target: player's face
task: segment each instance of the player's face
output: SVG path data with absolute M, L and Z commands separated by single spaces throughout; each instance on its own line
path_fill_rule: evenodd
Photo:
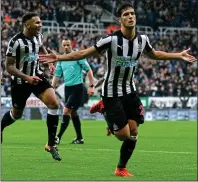
M 41 29 L 42 25 L 40 18 L 41 17 L 36 16 L 34 17 L 32 17 L 27 23 L 27 27 L 29 27 L 29 29 L 28 29 L 30 32 L 32 36 L 35 36 L 39 34 Z
M 131 28 L 135 27 L 136 23 L 136 17 L 135 12 L 133 8 L 128 8 L 124 9 L 121 15 L 120 19 L 121 25 L 127 28 Z
M 62 42 L 62 46 L 64 50 L 66 53 L 70 53 L 72 51 L 72 47 L 71 42 L 70 40 L 63 40 Z

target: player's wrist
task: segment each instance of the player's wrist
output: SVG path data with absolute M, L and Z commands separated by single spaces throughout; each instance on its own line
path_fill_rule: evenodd
M 24 75 L 20 77 L 22 78 L 22 79 L 26 81 L 28 81 L 30 77 L 29 75 Z
M 60 61 L 61 59 L 61 55 L 56 55 L 56 59 L 55 57 L 56 61 Z

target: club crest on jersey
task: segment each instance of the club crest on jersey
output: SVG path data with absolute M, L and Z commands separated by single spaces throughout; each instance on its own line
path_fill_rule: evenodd
M 23 58 L 24 62 L 33 62 L 38 60 L 38 55 L 34 53 L 29 53 L 25 54 Z
M 133 67 L 137 65 L 137 60 L 135 60 L 130 57 L 117 56 L 116 59 L 116 68 L 117 66 L 126 67 Z

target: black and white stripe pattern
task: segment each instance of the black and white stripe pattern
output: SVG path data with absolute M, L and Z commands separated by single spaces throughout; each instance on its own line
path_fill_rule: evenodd
M 16 68 L 23 72 L 23 73 L 31 76 L 40 75 L 43 73 L 38 63 L 38 56 L 39 50 L 42 45 L 42 35 L 40 34 L 36 37 L 34 37 L 31 39 L 28 38 L 21 32 L 12 37 L 8 44 L 7 53 L 6 51 L 6 56 L 11 56 L 16 58 Z M 21 84 L 22 80 L 21 79 L 17 78 Z M 15 78 L 13 77 L 12 77 L 13 79 Z
M 103 52 L 106 51 L 107 59 L 107 72 L 105 75 L 105 80 L 103 84 L 102 91 L 102 95 L 106 97 L 117 97 L 125 95 L 130 93 L 136 91 L 135 85 L 133 79 L 135 68 L 137 64 L 138 60 L 143 52 L 144 51 L 148 52 L 152 50 L 152 46 L 150 44 L 148 37 L 145 35 L 140 35 L 137 33 L 133 40 L 129 40 L 124 37 L 121 31 L 118 31 L 110 35 L 105 38 L 99 40 L 95 46 L 95 47 L 99 52 Z

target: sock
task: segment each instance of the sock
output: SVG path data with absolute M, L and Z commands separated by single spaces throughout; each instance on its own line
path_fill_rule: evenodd
M 9 111 L 5 113 L 1 121 L 1 132 L 3 132 L 4 128 L 14 123 L 16 120 L 13 116 L 11 111 Z
M 72 116 L 72 119 L 75 130 L 76 131 L 77 139 L 83 139 L 81 129 L 81 123 L 78 115 L 76 116 Z
M 58 135 L 57 135 L 59 138 L 60 140 L 62 136 L 67 128 L 69 124 L 70 116 L 68 115 L 63 115 L 63 117 L 60 130 Z
M 135 149 L 136 142 L 137 140 L 134 141 L 134 140 L 127 139 L 129 140 L 125 140 L 122 145 L 120 151 L 120 158 L 119 162 L 117 166 L 119 168 L 125 168 L 127 163 L 130 158 L 132 154 L 134 149 Z
M 54 115 L 47 113 L 47 119 L 48 135 L 48 144 L 49 146 L 53 146 L 55 145 L 54 141 L 55 143 L 55 138 L 57 130 L 59 117 L 58 115 Z

